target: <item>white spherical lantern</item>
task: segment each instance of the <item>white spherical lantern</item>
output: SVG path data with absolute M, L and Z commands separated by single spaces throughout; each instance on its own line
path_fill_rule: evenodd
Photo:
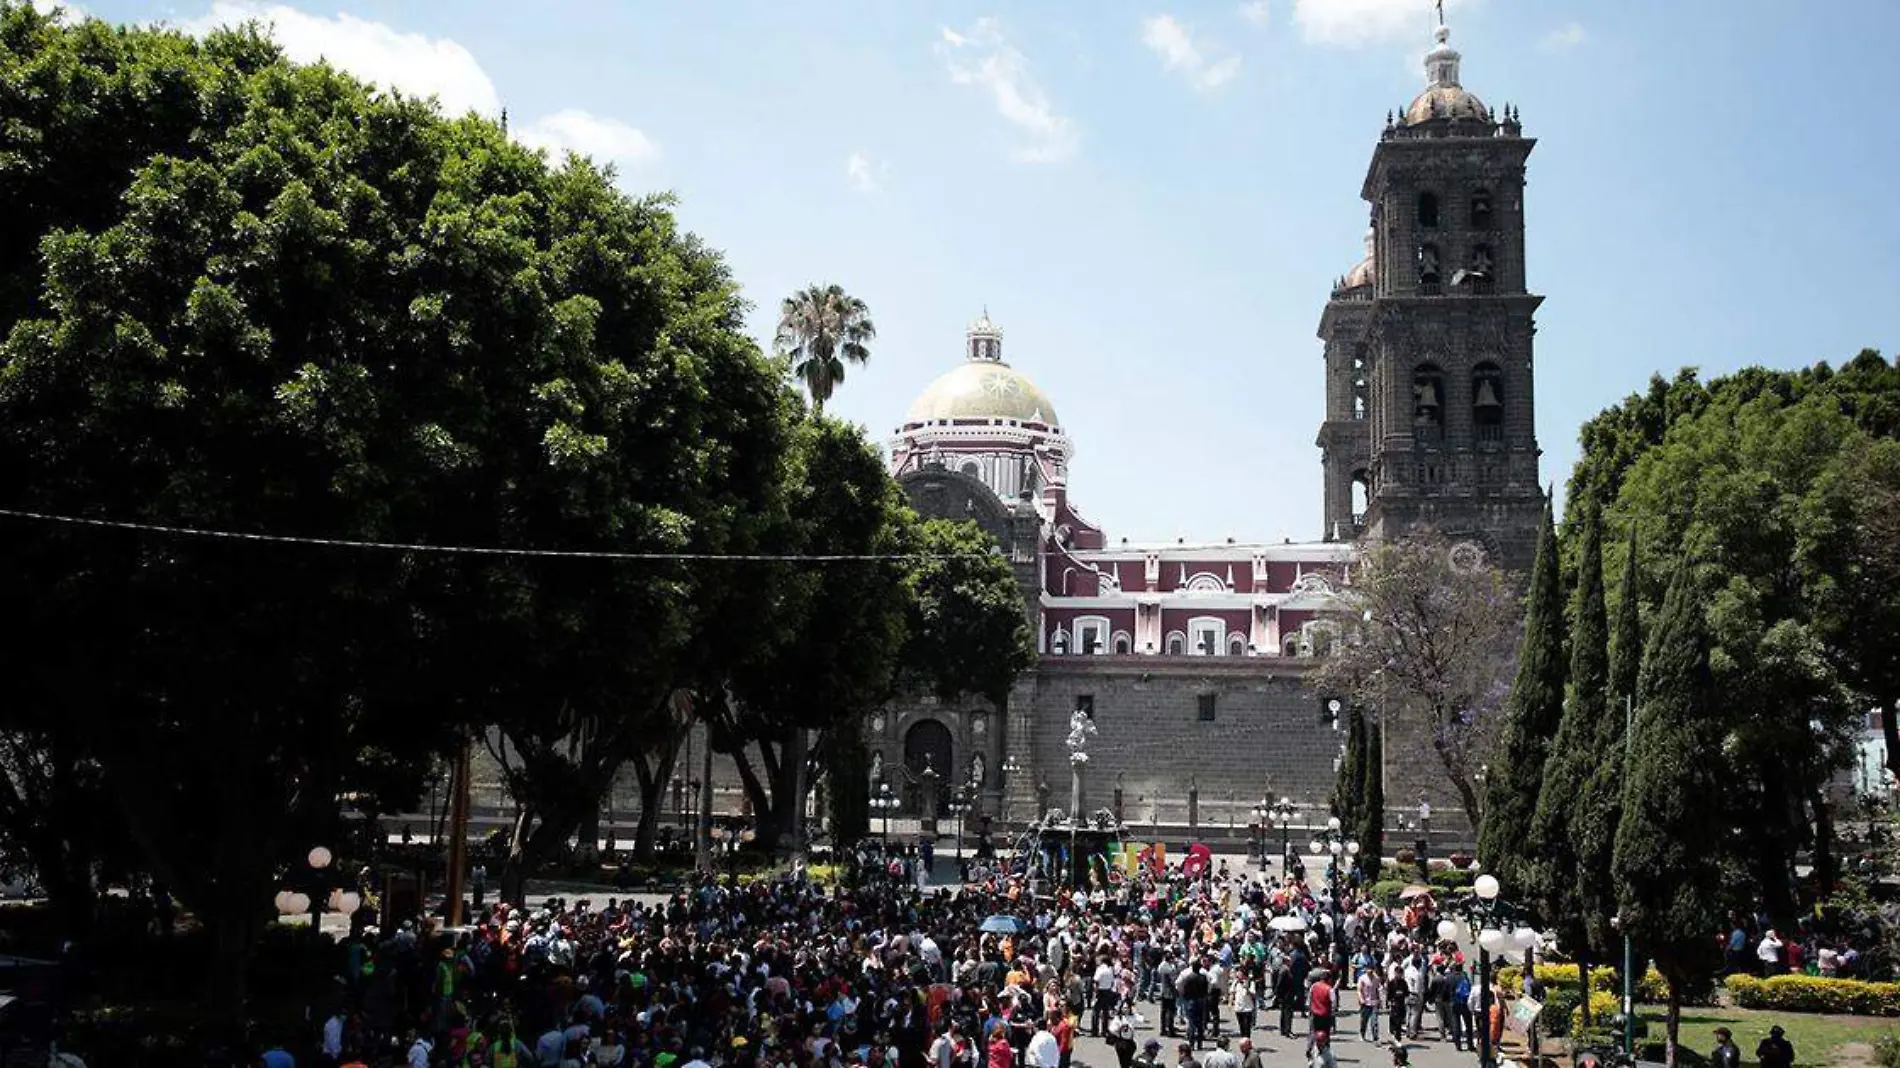
M 1342 852 L 1342 844 L 1335 840 L 1328 844 L 1328 850 L 1334 857 L 1339 856 Z
M 308 896 L 301 892 L 290 892 L 288 903 L 289 907 L 287 915 L 303 915 L 309 911 L 311 902 Z
M 1436 929 L 1439 938 L 1443 941 L 1451 941 L 1455 939 L 1457 934 L 1457 925 L 1453 920 L 1446 919 L 1439 922 Z
M 1496 899 L 1500 892 L 1500 885 L 1496 877 L 1489 874 L 1478 875 L 1474 883 L 1473 888 L 1478 897 L 1487 901 Z
M 362 902 L 361 897 L 356 891 L 343 891 L 338 895 L 336 911 L 352 916 L 361 906 Z
M 1356 856 L 1360 853 L 1360 844 L 1356 841 L 1350 841 L 1346 843 L 1346 850 L 1348 854 Z
M 331 852 L 327 847 L 319 845 L 311 849 L 307 855 L 307 861 L 310 867 L 320 870 L 328 867 L 334 858 Z
M 293 893 L 288 890 L 281 890 L 274 897 L 274 905 L 279 915 L 293 915 L 292 904 Z
M 1509 943 L 1509 937 L 1502 931 L 1490 928 L 1486 928 L 1480 932 L 1478 939 L 1479 944 L 1486 952 L 1493 953 L 1501 952 Z
M 1309 849 L 1312 854 L 1317 856 L 1323 852 L 1323 846 L 1318 840 L 1314 840 L 1309 843 Z
M 1529 927 L 1519 927 L 1513 933 L 1513 938 L 1520 949 L 1530 949 L 1536 946 L 1540 940 L 1538 932 Z
M 1341 821 L 1337 816 L 1333 816 L 1328 819 L 1327 825 L 1329 830 L 1338 831 L 1341 826 Z

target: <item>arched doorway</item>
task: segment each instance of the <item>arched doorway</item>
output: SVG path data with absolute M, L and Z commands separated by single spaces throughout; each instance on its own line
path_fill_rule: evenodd
M 905 734 L 905 764 L 910 774 L 910 782 L 905 785 L 906 807 L 912 811 L 920 811 L 921 792 L 924 781 L 923 772 L 926 766 L 935 771 L 935 797 L 929 800 L 938 816 L 946 815 L 950 784 L 956 777 L 952 735 L 947 726 L 937 719 L 924 719 L 913 725 Z

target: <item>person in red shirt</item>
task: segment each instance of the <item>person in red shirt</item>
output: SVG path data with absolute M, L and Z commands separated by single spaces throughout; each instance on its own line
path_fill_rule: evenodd
M 1060 1068 L 1070 1068 L 1074 1044 L 1075 1030 L 1066 1013 L 1052 1014 L 1053 1018 L 1050 1029 L 1057 1042 L 1060 1053 Z
M 988 1037 L 987 1046 L 988 1068 L 1014 1068 L 1014 1052 L 1009 1040 L 1005 1025 L 998 1023 L 992 1027 Z
M 1310 1056 L 1315 1040 L 1323 1033 L 1329 1037 L 1334 1028 L 1334 1019 L 1336 999 L 1329 971 L 1323 968 L 1315 970 L 1309 994 L 1309 1010 L 1313 1040 L 1309 1041 L 1308 1052 Z

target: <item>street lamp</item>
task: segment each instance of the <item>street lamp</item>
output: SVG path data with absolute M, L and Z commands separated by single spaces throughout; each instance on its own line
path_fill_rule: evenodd
M 1290 868 L 1290 827 L 1292 820 L 1300 807 L 1288 797 L 1283 796 L 1271 808 L 1272 817 L 1279 823 L 1282 833 L 1282 845 L 1281 856 L 1284 867 Z
M 1336 919 L 1340 886 L 1340 862 L 1342 858 L 1356 858 L 1361 850 L 1360 843 L 1343 832 L 1340 819 L 1336 816 L 1329 816 L 1325 829 L 1317 833 L 1310 845 L 1311 852 L 1315 855 L 1329 855 L 1328 868 L 1329 900 Z
M 980 784 L 973 778 L 959 787 L 948 808 L 957 819 L 956 857 L 960 869 L 962 860 L 962 852 L 967 816 L 973 806 L 973 801 Z
M 275 894 L 274 903 L 280 916 L 311 915 L 310 925 L 313 932 L 321 933 L 321 917 L 326 905 L 332 911 L 353 915 L 361 905 L 361 898 L 358 893 L 340 888 L 330 889 L 325 872 L 334 860 L 332 852 L 326 847 L 320 845 L 312 848 L 304 858 L 311 871 L 309 881 L 315 894 L 286 889 Z
M 1250 845 L 1253 861 L 1264 870 L 1266 865 L 1264 849 L 1266 828 L 1274 816 L 1274 802 L 1269 798 L 1264 796 L 1252 808 L 1250 814 Z
M 1000 815 L 1006 835 L 1009 821 L 1008 811 L 1010 796 L 1009 786 L 1015 775 L 1024 770 L 1014 753 L 1006 755 L 1000 766 L 1001 776 L 1002 798 Z
M 1431 807 L 1422 794 L 1417 811 L 1420 837 L 1418 843 L 1418 863 L 1421 881 L 1428 881 L 1429 866 L 1428 861 L 1430 842 L 1430 829 Z
M 1481 993 L 1479 1011 L 1479 1068 L 1496 1068 L 1493 1049 L 1490 1044 L 1490 1015 L 1492 1000 L 1490 977 L 1491 955 L 1514 947 L 1526 952 L 1526 975 L 1531 971 L 1530 952 L 1538 942 L 1538 933 L 1530 926 L 1531 914 L 1528 909 L 1501 897 L 1501 885 L 1494 875 L 1486 873 L 1476 877 L 1471 895 L 1450 905 L 1447 912 L 1461 917 L 1468 928 L 1475 932 L 1480 951 L 1479 960 Z M 1443 935 L 1450 923 L 1440 924 L 1439 934 Z
M 883 817 L 883 837 L 887 852 L 891 813 L 901 804 L 900 800 L 895 796 L 888 781 L 880 781 L 875 785 L 869 804 L 873 811 L 881 812 Z

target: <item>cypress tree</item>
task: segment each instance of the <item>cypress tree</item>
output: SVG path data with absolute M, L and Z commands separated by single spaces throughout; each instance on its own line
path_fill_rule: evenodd
M 1585 503 L 1577 585 L 1573 598 L 1569 686 L 1563 716 L 1547 760 L 1531 826 L 1530 847 L 1535 860 L 1528 890 L 1546 922 L 1554 926 L 1560 944 L 1572 950 L 1579 964 L 1581 987 L 1588 991 L 1591 956 L 1581 883 L 1598 878 L 1605 867 L 1582 868 L 1575 832 L 1598 758 L 1597 741 L 1605 708 L 1608 673 L 1608 627 L 1603 578 L 1600 515 L 1595 504 Z M 1582 1006 L 1586 1026 L 1589 1021 L 1588 998 Z
M 1624 930 L 1645 949 L 1669 984 L 1667 1063 L 1674 1065 L 1683 990 L 1710 974 L 1721 961 L 1719 945 L 1712 936 L 1722 922 L 1719 842 L 1726 830 L 1718 770 L 1723 731 L 1721 717 L 1711 698 L 1709 644 L 1691 565 L 1686 558 L 1678 564 L 1642 662 L 1635 732 L 1627 756 L 1622 812 L 1615 839 L 1612 868 Z
M 1488 776 L 1479 839 L 1479 856 L 1483 864 L 1515 895 L 1528 891 L 1534 854 L 1529 837 L 1550 741 L 1562 717 L 1565 679 L 1563 602 L 1551 504 L 1547 499 L 1527 600 L 1525 629 L 1520 648 L 1517 674 L 1508 700 L 1499 753 Z
M 1332 814 L 1340 819 L 1343 827 L 1350 829 L 1356 824 L 1363 776 L 1365 731 L 1364 716 L 1355 703 L 1347 713 L 1347 737 L 1341 762 L 1336 776 L 1331 806 Z
M 1370 881 L 1379 877 L 1383 860 L 1384 811 L 1382 729 L 1379 723 L 1366 721 L 1363 730 L 1365 755 L 1362 764 L 1362 786 L 1358 808 L 1359 820 L 1356 836 L 1361 845 L 1360 861 L 1362 874 Z
M 1588 945 L 1609 956 L 1617 950 L 1621 935 L 1609 921 L 1619 907 L 1613 882 L 1594 875 L 1610 870 L 1622 804 L 1626 721 L 1625 702 L 1633 700 L 1641 654 L 1640 604 L 1636 558 L 1636 536 L 1630 531 L 1623 574 L 1619 586 L 1616 622 L 1610 645 L 1603 706 L 1592 745 L 1592 770 L 1571 822 L 1578 874 L 1583 876 L 1579 886 L 1579 901 Z

